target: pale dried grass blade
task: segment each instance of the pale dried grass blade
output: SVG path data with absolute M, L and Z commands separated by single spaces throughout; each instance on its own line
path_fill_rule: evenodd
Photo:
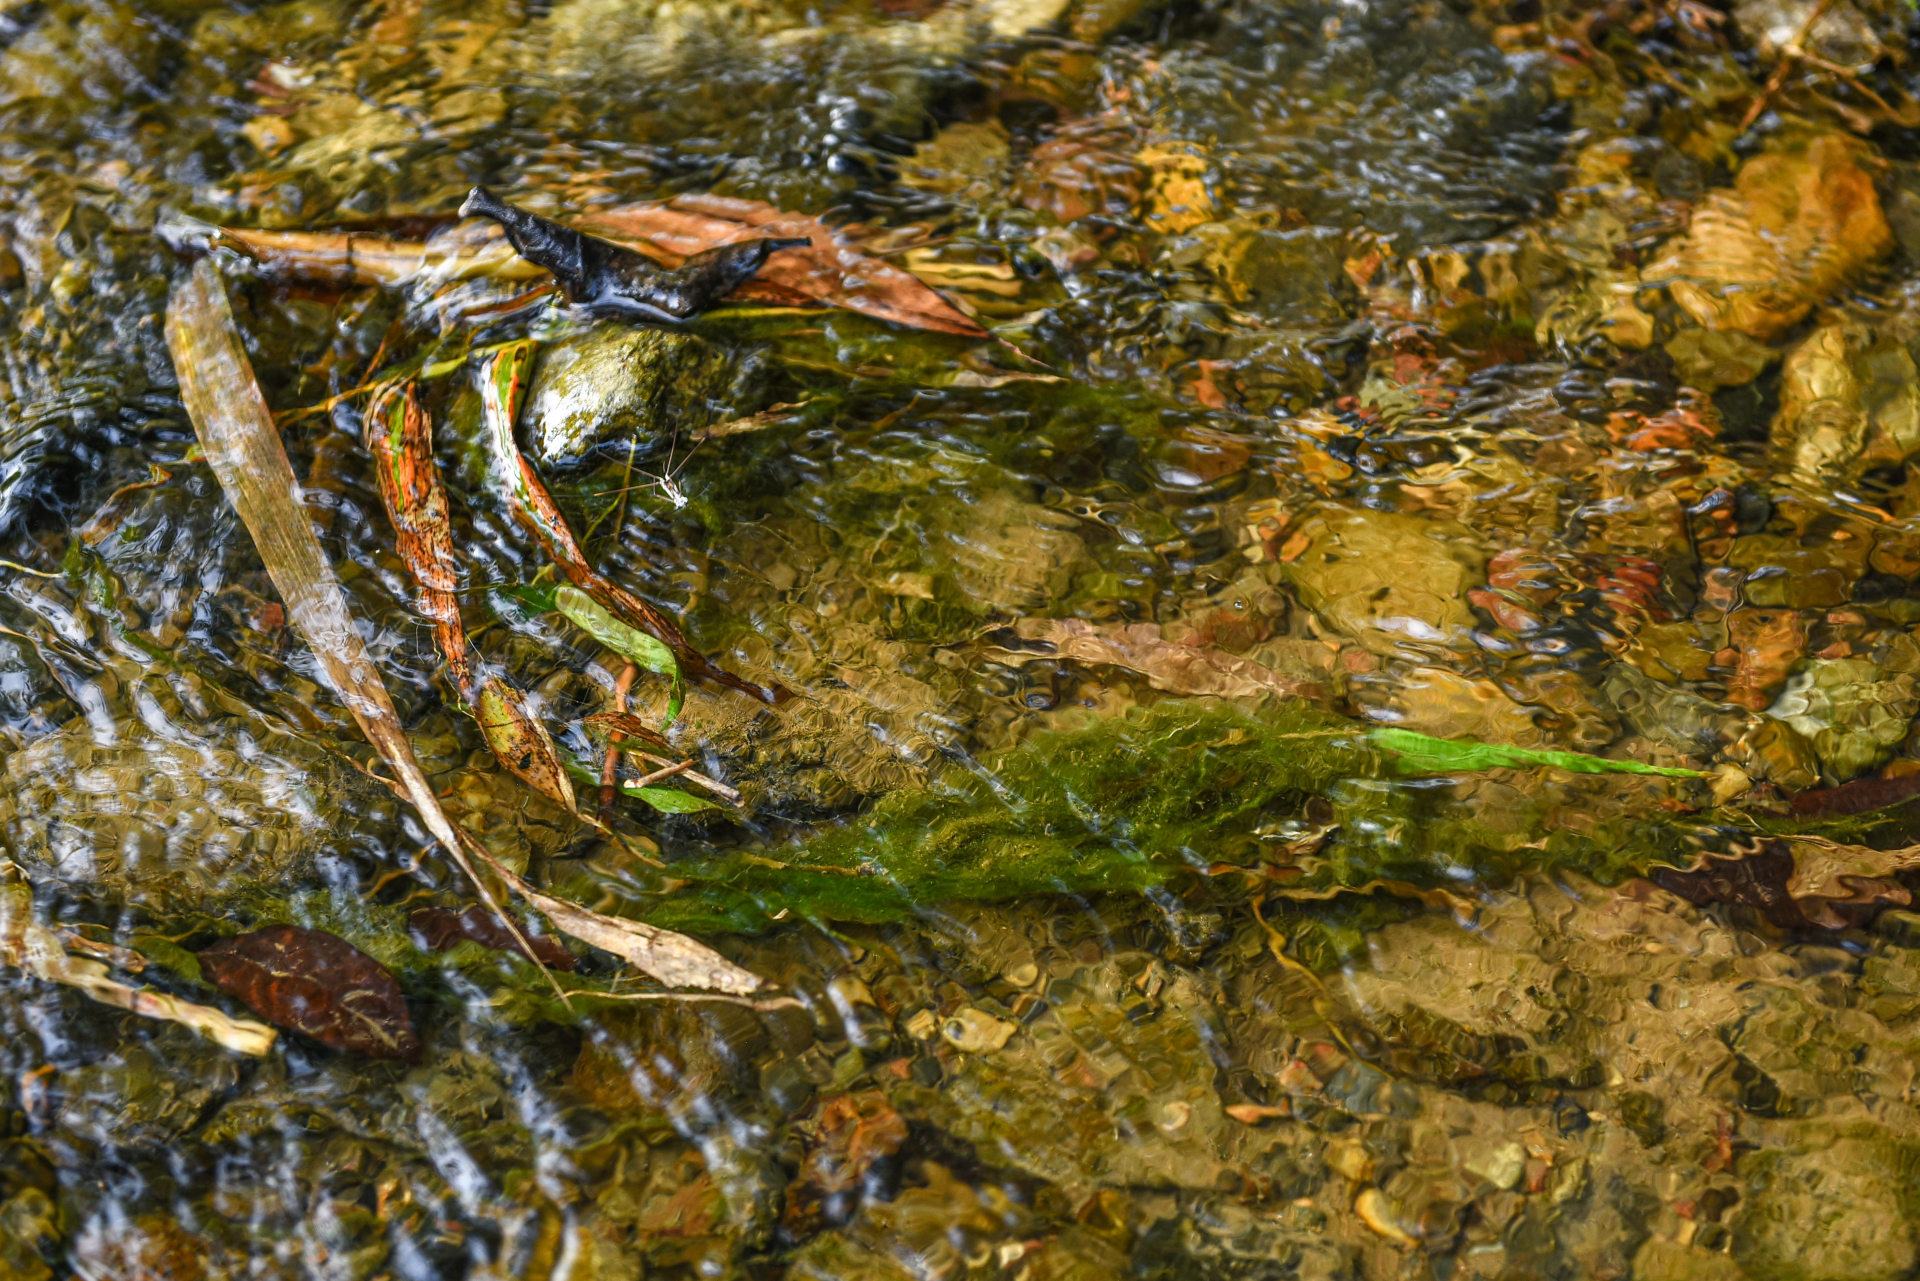
M 74 987 L 94 1000 L 144 1017 L 179 1023 L 238 1053 L 261 1057 L 269 1052 L 278 1035 L 272 1027 L 246 1019 L 235 1019 L 221 1011 L 160 992 L 136 988 L 112 979 L 107 965 L 99 961 L 71 956 L 65 951 L 58 936 L 33 920 L 31 894 L 23 884 L 0 885 L 0 963 L 18 968 L 42 980 Z
M 658 929 L 636 921 L 604 915 L 540 893 L 498 862 L 469 836 L 470 849 L 513 889 L 550 920 L 558 930 L 622 958 L 668 987 L 701 989 L 745 996 L 763 989 L 765 981 L 705 945 L 672 931 Z

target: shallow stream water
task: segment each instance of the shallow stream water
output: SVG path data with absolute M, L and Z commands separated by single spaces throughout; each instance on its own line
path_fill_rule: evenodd
M 1920 1273 L 1920 636 L 1920 102 L 1905 4 L 1786 0 L 1274 0 L 0 0 L 0 1278 L 142 1281 L 731 1278 L 1061 1281 L 1403 1278 L 1887 1281 Z M 665 986 L 484 874 L 556 973 L 533 966 L 477 903 L 479 891 L 371 749 L 202 443 L 239 396 L 188 412 L 168 301 L 214 280 L 300 484 L 281 504 L 311 526 L 440 805 L 479 850 L 550 899 L 695 938 L 762 982 L 752 995 Z M 568 306 L 460 205 L 477 183 L 528 212 L 629 238 L 693 215 L 796 226 L 829 264 L 809 297 L 756 281 L 684 323 L 635 323 Z M 406 385 L 426 420 L 450 515 L 452 592 L 481 680 L 519 691 L 568 774 L 577 810 L 525 783 L 469 708 L 365 442 L 380 389 Z M 514 439 L 604 580 L 645 600 L 752 693 L 662 669 L 569 599 L 489 443 L 488 358 L 529 357 Z M 289 939 L 264 980 L 232 958 Z

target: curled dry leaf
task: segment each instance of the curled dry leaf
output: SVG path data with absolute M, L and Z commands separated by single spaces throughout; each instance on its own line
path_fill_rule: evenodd
M 1178 644 L 1164 640 L 1154 624 L 1095 625 L 1079 619 L 1025 619 L 1015 624 L 1012 630 L 1019 644 L 1007 651 L 1029 660 L 1047 656 L 1065 657 L 1088 664 L 1120 666 L 1144 675 L 1154 688 L 1178 694 L 1235 698 L 1259 698 L 1268 695 L 1326 703 L 1330 695 L 1315 683 L 1294 678 L 1250 660 L 1219 649 Z
M 25 885 L 19 883 L 0 885 L 0 963 L 21 969 L 42 980 L 76 988 L 92 999 L 145 1017 L 178 1023 L 193 1029 L 223 1047 L 252 1057 L 268 1054 L 277 1037 L 272 1028 L 167 994 L 133 987 L 113 980 L 105 962 L 69 956 L 57 936 L 34 920 L 32 895 Z
M 595 316 L 633 321 L 671 322 L 688 319 L 717 305 L 763 267 L 772 252 L 808 244 L 807 239 L 766 237 L 742 240 L 694 254 L 673 270 L 634 250 L 584 233 L 507 204 L 483 186 L 475 186 L 460 209 L 462 216 L 478 214 L 499 224 L 519 255 L 551 272 L 569 302 Z
M 468 847 L 513 889 L 550 920 L 558 930 L 620 957 L 668 987 L 693 988 L 745 996 L 763 989 L 762 979 L 697 941 L 671 931 L 657 929 L 637 921 L 606 916 L 538 892 L 494 858 L 469 836 Z
M 765 203 L 710 195 L 682 195 L 671 200 L 598 210 L 574 220 L 581 229 L 626 243 L 673 268 L 711 248 L 757 237 L 804 239 L 809 245 L 775 255 L 734 296 L 781 304 L 826 303 L 913 328 L 981 339 L 990 336 L 978 323 L 966 317 L 910 273 L 858 252 L 844 235 L 816 218 L 781 211 Z
M 513 343 L 485 357 L 480 368 L 484 426 L 496 481 L 505 486 L 508 507 L 532 531 L 572 583 L 620 621 L 663 643 L 685 671 L 771 703 L 780 702 L 787 691 L 759 687 L 717 667 L 690 645 L 675 623 L 643 600 L 609 580 L 591 566 L 568 525 L 532 467 L 520 453 L 512 429 L 525 384 L 533 343 Z
M 205 978 L 271 1023 L 300 1032 L 333 1049 L 410 1062 L 418 1060 L 422 1048 L 397 981 L 381 964 L 348 942 L 326 932 L 290 925 L 278 925 L 227 939 L 197 953 Z
M 448 951 L 462 941 L 472 941 L 492 950 L 520 954 L 556 970 L 571 972 L 577 968 L 577 958 L 557 939 L 548 935 L 532 935 L 520 931 L 531 953 L 490 914 L 475 905 L 458 912 L 440 906 L 416 909 L 408 918 L 408 930 L 418 944 L 429 951 Z
M 1920 845 L 1884 851 L 1812 838 L 1762 838 L 1751 847 L 1726 856 L 1704 854 L 1692 867 L 1654 869 L 1650 878 L 1659 886 L 1699 906 L 1720 901 L 1754 908 L 1775 925 L 1786 929 L 1813 926 L 1836 930 L 1856 924 L 1882 906 L 1910 904 L 1913 896 L 1893 876 L 1920 867 Z

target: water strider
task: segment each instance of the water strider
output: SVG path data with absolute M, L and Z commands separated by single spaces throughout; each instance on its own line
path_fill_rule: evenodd
M 1244 0 L 924 0 L 920 3 L 57 0 L 0 11 L 0 1113 L 0 1277 L 412 1278 L 1902 1278 L 1920 1267 L 1910 1040 L 1920 1008 L 1920 641 L 1920 156 L 1907 7 L 1877 0 L 1298 4 Z

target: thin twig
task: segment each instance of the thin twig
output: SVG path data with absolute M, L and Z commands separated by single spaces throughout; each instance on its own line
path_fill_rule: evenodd
M 599 813 L 602 822 L 611 822 L 611 815 L 618 782 L 618 767 L 621 754 L 618 745 L 627 738 L 623 731 L 609 731 L 609 745 L 602 771 Z M 638 675 L 638 666 L 629 662 L 616 680 L 613 694 L 614 710 L 619 714 L 627 711 L 627 695 Z
M 1749 106 L 1739 126 L 1738 133 L 1744 134 L 1764 111 L 1769 101 L 1781 88 L 1794 63 L 1804 56 L 1804 46 L 1816 24 L 1822 19 L 1831 7 L 1833 0 L 1818 0 L 1797 34 L 1781 51 L 1779 59 L 1765 87 Z

